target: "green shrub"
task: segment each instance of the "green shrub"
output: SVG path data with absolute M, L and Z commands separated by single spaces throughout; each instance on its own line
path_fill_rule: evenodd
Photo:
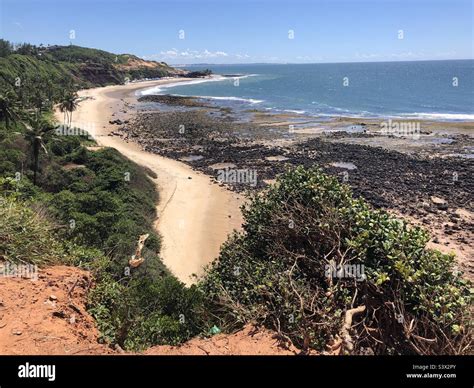
M 42 265 L 60 263 L 64 258 L 64 251 L 62 246 L 53 236 L 53 226 L 49 224 L 42 214 L 34 211 L 17 200 L 12 198 L 6 198 L 2 196 L 0 202 L 0 257 L 8 262 L 19 264 L 31 264 Z
M 14 177 L 16 173 L 22 171 L 22 165 L 26 162 L 27 158 L 25 154 L 25 145 L 21 138 L 10 130 L 7 130 L 2 122 L 0 125 L 0 176 L 5 177 L 9 176 Z
M 81 141 L 87 138 L 79 136 L 63 136 L 55 141 L 54 141 L 49 144 L 49 149 L 53 155 L 58 156 L 64 156 L 72 153 L 77 149 L 81 147 Z
M 16 264 L 32 264 L 43 266 L 56 264 L 83 265 L 102 260 L 104 256 L 100 251 L 79 246 L 67 241 L 57 238 L 57 226 L 53 223 L 44 210 L 35 203 L 22 201 L 15 190 L 7 190 L 9 184 L 10 189 L 18 183 L 10 178 L 0 178 L 0 260 Z
M 118 281 L 106 271 L 97 274 L 98 283 L 89 294 L 89 310 L 96 320 L 104 340 L 110 343 L 117 343 L 125 349 L 134 350 L 142 350 L 147 347 L 159 344 L 169 344 L 176 345 L 191 338 L 200 332 L 199 315 L 195 313 L 201 304 L 201 295 L 195 286 L 188 288 L 168 273 L 158 276 L 149 276 L 142 271 L 132 270 L 130 276 L 125 275 Z
M 318 170 L 299 167 L 283 174 L 275 185 L 263 194 L 255 194 L 244 211 L 244 233 L 234 235 L 223 247 L 219 259 L 208 270 L 200 285 L 207 298 L 207 308 L 219 318 L 214 322 L 229 331 L 249 321 L 256 321 L 272 328 L 304 349 L 309 347 L 324 351 L 330 345 L 339 345 L 339 350 L 358 353 L 371 352 L 378 354 L 412 354 L 465 353 L 470 345 L 470 327 L 467 318 L 470 299 L 469 283 L 453 272 L 453 257 L 426 248 L 428 237 L 425 231 L 396 218 L 383 211 L 373 210 L 363 199 L 354 199 L 349 188 Z M 364 306 L 366 311 L 357 315 L 352 323 L 352 337 L 348 338 L 342 327 L 345 312 L 359 306 Z M 360 270 L 357 277 L 339 272 L 334 273 L 330 268 Z
M 121 262 L 122 268 L 134 250 L 138 236 L 147 233 L 152 234 L 146 246 L 158 252 L 160 247 L 159 237 L 153 232 L 153 224 L 155 217 L 155 203 L 157 196 L 154 186 L 142 169 L 112 149 L 106 149 L 94 152 L 88 151 L 83 146 L 77 147 L 61 148 L 61 153 L 64 163 L 79 163 L 83 167 L 66 170 L 56 163 L 57 158 L 44 172 L 39 184 L 52 195 L 45 197 L 52 215 L 64 225 L 63 231 L 66 237 L 82 245 L 87 245 L 99 248 Z M 54 141 L 49 145 L 54 148 Z

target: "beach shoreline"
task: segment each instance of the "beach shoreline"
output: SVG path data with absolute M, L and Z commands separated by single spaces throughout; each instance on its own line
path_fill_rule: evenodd
M 193 275 L 202 275 L 203 268 L 214 260 L 218 255 L 220 246 L 232 231 L 240 229 L 242 221 L 239 207 L 244 203 L 242 196 L 212 184 L 205 175 L 180 162 L 143 151 L 138 144 L 125 141 L 115 136 L 109 136 L 115 127 L 108 122 L 120 117 L 124 120 L 131 118 L 135 111 L 128 105 L 136 102 L 135 92 L 144 88 L 188 79 L 182 78 L 131 83 L 126 85 L 111 86 L 81 90 L 79 95 L 82 100 L 74 114 L 73 125 L 82 128 L 89 128 L 99 147 L 111 147 L 138 164 L 147 168 L 155 173 L 157 177 L 154 181 L 159 193 L 159 202 L 157 206 L 157 218 L 155 226 L 162 239 L 161 256 L 165 265 L 180 280 L 189 285 L 195 281 Z M 61 115 L 57 113 L 57 119 L 61 120 Z M 134 239 L 139 236 L 129 236 Z

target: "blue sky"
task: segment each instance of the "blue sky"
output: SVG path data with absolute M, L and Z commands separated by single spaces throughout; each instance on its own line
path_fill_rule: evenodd
M 28 42 L 36 44 L 70 44 L 70 30 L 75 32 L 73 44 L 98 48 L 117 53 L 131 53 L 148 59 L 163 60 L 172 64 L 211 63 L 245 63 L 266 62 L 291 63 L 461 59 L 473 58 L 473 0 L 385 0 L 285 1 L 213 0 L 195 1 L 177 0 L 173 1 L 149 0 L 0 0 L 1 13 L 0 36 L 14 42 Z

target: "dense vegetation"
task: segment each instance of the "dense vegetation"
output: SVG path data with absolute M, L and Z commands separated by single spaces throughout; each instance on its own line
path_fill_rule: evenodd
M 104 340 L 128 349 L 138 349 L 158 343 L 179 343 L 198 333 L 192 312 L 200 297 L 195 288 L 187 288 L 168 272 L 159 258 L 160 240 L 153 227 L 157 194 L 147 171 L 139 167 L 112 149 L 88 150 L 87 145 L 93 144 L 87 137 L 61 136 L 50 130 L 42 139 L 45 150 L 39 153 L 36 186 L 33 182 L 35 158 L 26 127 L 18 122 L 8 130 L 0 123 L 0 177 L 0 217 L 0 257 L 10 262 L 43 265 L 64 263 L 89 269 L 95 274 L 96 286 L 90 294 L 89 310 L 96 319 Z M 130 268 L 129 260 L 136 248 L 138 237 L 144 234 L 150 235 L 142 252 L 145 262 L 137 268 Z
M 206 77 L 212 75 L 212 71 L 210 69 L 206 69 L 204 70 L 192 71 L 186 74 L 186 77 L 191 78 L 197 78 Z
M 223 247 L 218 261 L 214 263 L 200 285 L 207 298 L 207 309 L 219 318 L 216 324 L 228 330 L 233 330 L 246 322 L 255 321 L 273 329 L 303 349 L 311 348 L 336 353 L 415 354 L 441 354 L 468 353 L 471 343 L 471 329 L 468 318 L 471 299 L 469 283 L 453 272 L 454 257 L 425 248 L 429 238 L 424 230 L 409 225 L 383 211 L 373 210 L 363 199 L 354 199 L 349 188 L 316 169 L 306 170 L 300 167 L 281 176 L 276 185 L 263 194 L 256 194 L 244 211 L 244 233 L 234 235 Z
M 56 234 L 57 225 L 49 218 L 43 208 L 36 203 L 19 199 L 18 182 L 11 178 L 0 178 L 1 199 L 0 204 L 0 257 L 10 263 L 17 264 L 31 264 L 39 266 L 68 263 L 100 261 L 103 257 L 102 253 L 98 250 L 81 247 L 64 240 L 59 239 Z

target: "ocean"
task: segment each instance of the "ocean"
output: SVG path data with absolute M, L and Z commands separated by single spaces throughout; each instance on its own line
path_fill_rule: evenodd
M 474 120 L 474 60 L 439 61 L 318 64 L 268 64 L 187 66 L 187 69 L 193 70 L 209 68 L 217 75 L 222 75 L 209 80 L 199 79 L 184 83 L 166 85 L 145 90 L 141 94 L 168 94 L 203 97 L 215 100 L 218 104 L 244 110 L 255 109 L 322 117 L 344 116 L 353 117 L 378 117 L 409 118 L 439 120 Z

